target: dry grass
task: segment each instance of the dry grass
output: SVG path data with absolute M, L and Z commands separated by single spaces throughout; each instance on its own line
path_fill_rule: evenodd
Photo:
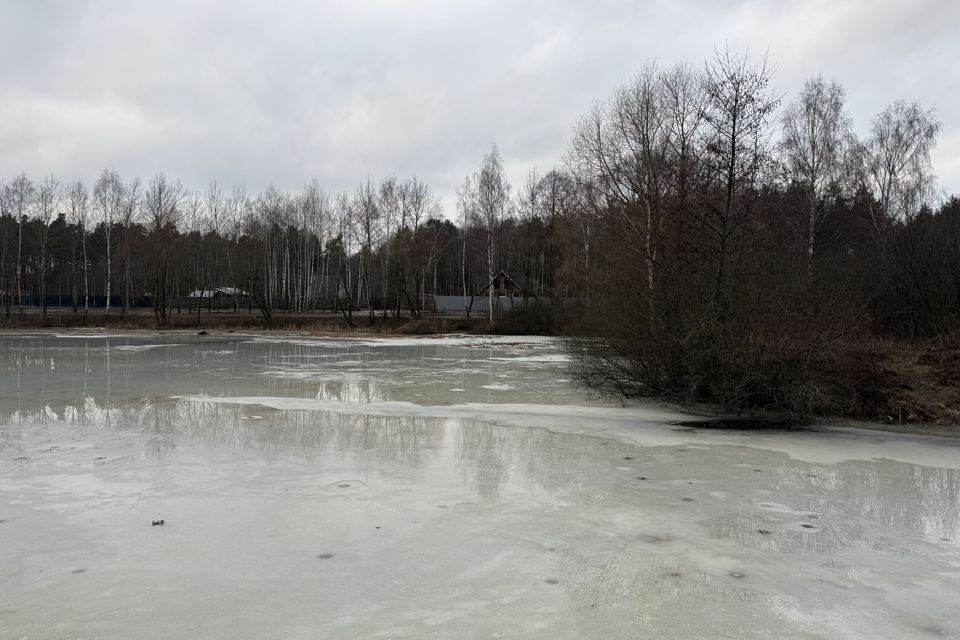
M 910 412 L 921 419 L 939 424 L 960 424 L 960 336 L 942 337 L 917 344 L 894 344 L 884 350 L 883 367 L 896 380 L 891 394 L 904 408 L 898 415 L 890 414 L 886 421 L 902 420 L 905 412 L 907 420 L 911 419 Z
M 486 318 L 443 315 L 426 315 L 422 318 L 383 318 L 380 313 L 372 320 L 364 313 L 355 313 L 351 324 L 340 314 L 325 312 L 311 312 L 299 313 L 275 312 L 269 326 L 258 311 L 249 312 L 215 311 L 211 313 L 178 313 L 174 310 L 170 315 L 168 324 L 161 329 L 165 332 L 219 331 L 239 331 L 265 333 L 296 333 L 304 335 L 327 336 L 389 335 L 428 335 L 452 333 L 490 333 L 491 329 Z M 75 313 L 70 309 L 50 308 L 45 318 L 38 309 L 25 309 L 22 315 L 14 308 L 9 317 L 0 313 L 0 331 L 32 330 L 107 329 L 117 331 L 158 331 L 156 319 L 151 309 L 135 308 L 122 313 L 114 308 L 108 317 L 102 309 L 93 310 L 85 315 L 82 311 Z

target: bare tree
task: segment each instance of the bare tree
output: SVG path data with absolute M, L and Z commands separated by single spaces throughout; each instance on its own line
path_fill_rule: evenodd
M 178 223 L 185 231 L 192 246 L 195 242 L 196 249 L 184 247 L 186 259 L 181 262 L 186 279 L 184 283 L 186 292 L 196 285 L 199 296 L 188 296 L 188 313 L 193 310 L 193 304 L 196 304 L 197 323 L 199 327 L 204 302 L 212 304 L 212 289 L 208 289 L 208 280 L 210 273 L 210 259 L 206 239 L 210 230 L 210 224 L 204 196 L 199 193 L 183 193 Z M 177 298 L 175 286 L 174 298 Z
M 123 204 L 123 187 L 121 179 L 115 171 L 104 169 L 94 186 L 93 195 L 93 211 L 102 226 L 102 231 L 104 236 L 106 264 L 105 271 L 105 279 L 106 315 L 109 316 L 112 290 L 112 243 L 114 227 L 119 217 Z
M 36 190 L 32 182 L 25 174 L 21 173 L 8 185 L 8 205 L 17 222 L 18 235 L 17 242 L 17 250 L 15 270 L 15 284 L 17 292 L 18 308 L 21 315 L 23 314 L 23 278 L 22 274 L 23 268 L 22 264 L 23 256 L 23 226 L 26 221 L 28 211 L 36 194 Z
M 562 246 L 560 226 L 563 220 L 573 219 L 578 189 L 573 177 L 555 168 L 542 176 L 534 169 L 529 173 L 527 182 L 518 196 L 516 206 L 521 219 L 532 224 L 542 225 L 544 233 L 542 238 L 531 238 L 535 255 L 529 256 L 531 263 L 527 271 L 529 284 L 539 296 L 549 292 L 552 304 L 558 307 L 560 303 Z
M 226 235 L 226 215 L 228 206 L 227 197 L 215 180 L 209 186 L 204 197 L 205 221 L 203 231 L 208 233 L 210 238 L 221 239 Z M 218 257 L 214 247 L 209 246 L 213 243 L 209 242 L 201 242 L 200 250 L 203 254 L 205 261 L 209 266 L 209 271 L 216 273 L 220 272 Z M 208 302 L 208 312 L 212 303 L 212 297 Z M 199 308 L 196 322 L 200 322 Z M 201 291 L 206 286 L 205 283 L 201 287 Z
M 671 193 L 670 215 L 673 219 L 672 248 L 676 255 L 682 255 L 685 246 L 692 240 L 688 236 L 693 185 L 704 148 L 702 141 L 702 129 L 706 95 L 703 74 L 682 63 L 663 73 L 661 79 L 664 122 L 667 145 L 667 166 L 670 173 Z
M 284 232 L 290 220 L 291 201 L 289 196 L 270 185 L 264 192 L 260 194 L 248 209 L 248 217 L 247 228 L 254 240 L 254 248 L 259 248 L 261 254 L 250 267 L 247 288 L 250 294 L 255 300 L 267 324 L 271 324 L 276 300 L 284 300 L 287 293 L 285 271 L 287 264 L 287 248 L 284 241 Z
M 8 228 L 6 224 L 3 224 L 3 218 L 11 215 L 11 209 L 9 200 L 10 192 L 8 186 L 0 179 L 0 234 L 0 279 L 0 304 L 4 306 L 6 318 L 9 318 L 11 313 L 12 295 L 11 286 L 7 271 L 7 256 Z
M 305 186 L 303 193 L 297 199 L 295 208 L 297 217 L 298 235 L 295 249 L 298 267 L 295 271 L 296 309 L 303 310 L 315 308 L 318 294 L 318 283 L 322 275 L 323 234 L 330 207 L 330 196 L 321 188 L 318 181 L 314 180 Z M 318 265 L 321 269 L 318 275 Z
M 920 104 L 897 100 L 874 119 L 869 136 L 859 148 L 860 183 L 878 200 L 878 207 L 871 207 L 874 226 L 878 232 L 885 223 L 895 219 L 906 219 L 918 212 L 923 202 L 931 193 L 933 184 L 930 159 L 941 126 L 932 109 L 924 110 Z
M 348 325 L 353 326 L 353 281 L 350 257 L 353 253 L 356 229 L 353 218 L 354 212 L 350 196 L 346 193 L 339 193 L 336 197 L 333 212 L 335 227 L 336 239 L 328 242 L 327 254 L 333 249 L 335 251 L 337 260 L 336 275 L 334 279 L 334 309 L 339 308 Z
M 89 309 L 89 284 L 87 248 L 86 237 L 89 212 L 89 194 L 85 186 L 81 181 L 77 181 L 71 186 L 67 196 L 68 201 L 67 208 L 67 217 L 69 222 L 77 228 L 80 247 L 80 254 L 79 258 L 82 264 L 84 300 L 84 316 L 87 316 Z M 75 272 L 73 290 L 73 305 L 76 312 L 79 292 L 78 279 Z M 74 271 L 77 257 L 74 256 Z M 75 249 L 76 243 L 72 243 Z
M 368 177 L 366 182 L 357 189 L 351 205 L 352 217 L 355 228 L 355 234 L 359 238 L 360 246 L 358 285 L 357 289 L 358 303 L 365 293 L 366 297 L 370 320 L 374 319 L 374 310 L 372 300 L 372 289 L 370 281 L 370 273 L 374 246 L 379 240 L 382 213 L 379 204 L 377 191 Z
M 495 144 L 489 153 L 484 156 L 483 164 L 475 179 L 477 187 L 477 211 L 486 232 L 487 283 L 489 310 L 489 323 L 493 325 L 494 313 L 493 293 L 496 262 L 496 239 L 500 226 L 510 213 L 510 186 L 505 173 L 498 148 Z
M 688 126 L 689 98 L 685 92 L 687 77 L 676 72 L 669 76 L 662 74 L 654 63 L 647 63 L 631 81 L 619 88 L 611 100 L 597 105 L 576 127 L 568 161 L 583 187 L 600 192 L 594 199 L 625 236 L 625 245 L 643 266 L 648 317 L 653 318 L 656 271 L 660 250 L 665 198 L 670 185 L 671 167 L 667 160 L 670 153 L 672 125 Z M 683 116 L 681 123 L 671 120 L 673 113 Z M 665 89 L 666 85 L 673 90 L 672 96 Z M 667 77 L 674 83 L 667 85 Z
M 806 81 L 797 100 L 787 107 L 782 118 L 783 134 L 781 145 L 789 178 L 803 189 L 807 202 L 807 228 L 806 232 L 807 278 L 808 284 L 813 278 L 813 262 L 817 231 L 828 208 L 824 201 L 828 189 L 837 187 L 842 176 L 845 148 L 851 137 L 849 116 L 844 111 L 845 90 L 836 82 L 827 83 L 821 76 Z
M 47 302 L 46 298 L 47 286 L 48 252 L 51 240 L 50 235 L 53 222 L 61 212 L 61 205 L 63 197 L 63 190 L 61 184 L 52 175 L 44 178 L 37 191 L 37 196 L 34 202 L 39 233 L 40 263 L 40 291 L 42 314 L 45 318 L 47 314 Z
M 623 228 L 638 236 L 636 245 L 641 251 L 646 269 L 648 296 L 648 303 L 652 318 L 655 280 L 655 264 L 658 258 L 659 235 L 662 222 L 662 202 L 668 175 L 665 161 L 668 144 L 668 131 L 664 125 L 666 121 L 662 97 L 660 73 L 654 63 L 645 66 L 631 83 L 622 88 L 615 97 L 612 105 L 613 135 L 617 150 L 616 165 L 623 185 L 622 191 L 630 194 L 621 210 L 624 220 Z M 640 205 L 641 215 L 637 216 L 632 209 Z
M 142 203 L 143 191 L 141 182 L 139 178 L 134 178 L 129 185 L 122 185 L 122 191 L 118 222 L 121 228 L 122 256 L 121 274 L 123 290 L 123 294 L 121 302 L 121 316 L 125 314 L 128 305 L 132 304 L 132 278 L 130 266 L 131 256 L 131 239 L 132 227 L 139 216 Z
M 467 232 L 469 227 L 479 217 L 477 200 L 478 196 L 476 182 L 474 176 L 467 176 L 462 184 L 457 190 L 457 207 L 460 215 L 461 231 L 461 274 L 464 310 L 468 318 L 472 307 L 472 292 L 468 303 L 468 287 L 466 266 L 467 242 Z
M 391 244 L 392 229 L 399 229 L 402 223 L 402 186 L 399 180 L 393 176 L 389 176 L 380 182 L 377 195 L 377 207 L 380 213 L 379 219 L 382 226 L 382 232 L 383 244 L 380 251 L 383 307 L 383 317 L 386 318 L 388 305 L 395 306 L 390 298 L 388 290 L 388 281 L 391 270 L 391 260 L 399 253 L 400 233 L 396 234 L 395 242 Z
M 764 57 L 758 65 L 753 65 L 746 54 L 736 55 L 727 50 L 717 50 L 714 57 L 705 67 L 705 92 L 704 125 L 707 142 L 703 161 L 719 196 L 709 199 L 699 220 L 708 248 L 715 255 L 714 302 L 720 321 L 726 317 L 729 305 L 727 292 L 731 254 L 746 231 L 750 206 L 756 195 L 760 180 L 769 168 L 769 124 L 780 100 L 770 95 L 770 84 L 773 71 Z
M 239 279 L 236 273 L 235 261 L 233 257 L 242 236 L 245 216 L 250 207 L 250 201 L 243 186 L 234 186 L 224 208 L 224 224 L 225 256 L 227 264 L 227 272 L 233 293 L 234 312 L 238 310 L 239 286 Z
M 148 233 L 152 239 L 154 252 L 152 294 L 153 307 L 159 327 L 166 326 L 168 321 L 169 299 L 168 300 L 170 278 L 169 271 L 169 261 L 172 248 L 171 239 L 182 214 L 182 207 L 185 196 L 183 188 L 179 181 L 170 181 L 161 171 L 151 181 L 144 196 L 144 209 Z
M 440 207 L 439 202 L 429 186 L 415 176 L 405 182 L 404 190 L 406 218 L 409 222 L 411 227 L 411 239 L 415 246 L 419 246 L 420 237 L 423 225 L 429 218 L 439 215 Z M 414 314 L 419 316 L 423 310 L 423 300 L 426 290 L 426 278 L 436 257 L 437 245 L 437 237 L 434 233 L 429 251 L 420 254 L 414 277 L 416 290 L 413 297 L 415 306 L 412 310 Z

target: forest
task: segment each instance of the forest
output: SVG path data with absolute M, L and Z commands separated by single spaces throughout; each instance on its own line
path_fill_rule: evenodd
M 161 172 L 143 182 L 106 168 L 93 184 L 20 174 L 0 182 L 0 324 L 31 316 L 121 317 L 134 308 L 151 308 L 157 327 L 168 327 L 172 313 L 208 314 L 224 307 L 256 313 L 266 327 L 288 313 L 328 312 L 349 326 L 434 317 L 437 296 L 462 296 L 466 314 L 474 297 L 490 296 L 488 324 L 496 323 L 490 281 L 502 270 L 518 285 L 524 303 L 513 311 L 537 330 L 569 335 L 580 377 L 601 391 L 718 403 L 725 407 L 931 418 L 943 410 L 918 401 L 893 406 L 889 391 L 904 367 L 927 366 L 942 387 L 960 386 L 960 199 L 940 192 L 930 160 L 941 126 L 932 108 L 895 97 L 856 133 L 841 84 L 815 75 L 789 95 L 775 89 L 773 67 L 767 60 L 720 49 L 706 62 L 663 67 L 651 61 L 573 124 L 564 154 L 549 171 L 532 171 L 522 185 L 510 185 L 501 152 L 494 145 L 457 189 L 456 210 L 444 211 L 434 189 L 415 176 L 366 179 L 351 193 L 331 193 L 315 180 L 293 194 L 270 187 L 257 194 L 215 183 L 198 193 Z M 904 365 L 890 365 L 891 354 L 904 344 L 916 346 Z

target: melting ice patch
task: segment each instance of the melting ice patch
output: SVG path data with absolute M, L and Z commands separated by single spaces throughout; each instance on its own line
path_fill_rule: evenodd
M 121 345 L 112 347 L 113 350 L 134 352 L 141 351 L 148 351 L 161 348 L 179 346 L 181 346 L 176 344 L 146 344 L 140 345 L 134 344 L 136 345 Z
M 670 423 L 710 422 L 710 418 L 693 416 L 653 404 L 622 406 L 467 403 L 446 405 L 424 405 L 401 401 L 359 403 L 320 399 L 285 397 L 244 397 L 174 396 L 185 401 L 256 405 L 281 410 L 311 410 L 388 417 L 414 416 L 444 418 L 466 418 L 508 425 L 543 427 L 558 431 L 609 437 L 641 446 L 681 446 L 685 444 L 743 446 L 779 452 L 801 461 L 819 464 L 835 464 L 851 460 L 871 460 L 889 459 L 917 465 L 960 470 L 960 439 L 879 432 L 844 426 L 823 426 L 816 430 L 795 432 L 697 428 L 678 429 Z
M 544 346 L 558 344 L 559 339 L 548 336 L 483 336 L 460 334 L 453 334 L 448 336 L 358 338 L 350 337 L 341 338 L 333 337 L 304 338 L 300 337 L 254 337 L 251 341 L 263 343 L 295 344 L 305 346 L 344 348 L 360 346 L 373 347 L 405 347 L 434 346 L 476 348 L 534 345 Z
M 572 360 L 570 356 L 563 354 L 547 354 L 543 355 L 532 355 L 505 357 L 491 357 L 490 360 L 497 361 L 502 361 L 514 363 L 568 363 Z

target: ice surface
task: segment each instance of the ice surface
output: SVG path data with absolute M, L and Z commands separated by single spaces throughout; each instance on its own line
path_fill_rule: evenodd
M 619 407 L 593 402 L 566 381 L 566 360 L 553 341 L 462 337 L 377 340 L 286 339 L 239 336 L 93 336 L 88 339 L 0 335 L 0 638 L 909 638 L 960 637 L 960 449 L 956 440 L 826 426 L 803 432 L 727 431 L 689 425 L 689 417 L 654 405 Z

